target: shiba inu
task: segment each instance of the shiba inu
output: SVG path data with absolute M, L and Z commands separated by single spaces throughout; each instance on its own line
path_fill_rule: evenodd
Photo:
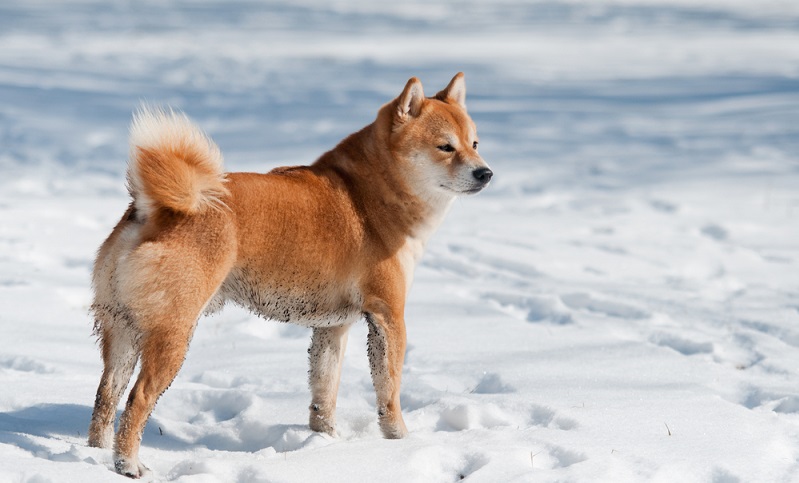
M 479 192 L 488 185 L 493 173 L 478 153 L 477 127 L 466 112 L 464 75 L 460 72 L 436 96 L 426 98 L 420 81 L 412 77 L 398 97 L 381 107 L 374 122 L 348 137 L 309 166 L 279 168 L 265 174 L 224 172 L 221 153 L 214 143 L 184 115 L 177 112 L 143 107 L 135 115 L 131 126 L 128 186 L 133 202 L 99 250 L 93 272 L 95 331 L 99 340 L 104 365 L 89 430 L 89 445 L 113 449 L 116 472 L 136 478 L 148 469 L 138 459 L 142 431 L 156 403 L 180 370 L 198 318 L 232 301 L 266 318 L 311 327 L 309 386 L 312 392 L 309 423 L 312 430 L 335 435 L 335 407 L 342 361 L 349 328 L 363 317 L 368 325 L 368 352 L 381 431 L 386 438 L 400 438 L 408 434 L 400 410 L 400 382 L 406 344 L 404 307 L 415 266 L 429 237 L 441 222 L 455 197 Z M 141 368 L 114 433 L 115 410 L 138 362 Z

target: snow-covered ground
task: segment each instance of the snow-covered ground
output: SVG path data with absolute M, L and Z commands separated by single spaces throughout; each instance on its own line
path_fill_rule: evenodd
M 461 69 L 467 76 L 469 109 L 479 128 L 482 154 L 495 171 L 495 183 L 481 195 L 459 201 L 428 247 L 407 305 L 409 345 L 401 399 L 411 436 L 398 442 L 380 439 L 362 324 L 351 333 L 339 399 L 339 439 L 320 436 L 307 429 L 307 330 L 258 319 L 235 306 L 200 322 L 182 372 L 158 404 L 144 434 L 141 455 L 156 481 L 229 482 L 677 481 L 682 482 L 799 481 L 799 3 L 793 0 L 435 1 L 72 1 L 22 0 L 0 6 L 0 482 L 123 482 L 113 471 L 110 451 L 86 447 L 86 432 L 102 364 L 91 332 L 89 276 L 94 253 L 129 202 L 123 185 L 130 113 L 142 99 L 181 107 L 212 135 L 225 153 L 228 170 L 267 170 L 279 165 L 307 163 L 364 124 L 416 74 L 432 94 Z

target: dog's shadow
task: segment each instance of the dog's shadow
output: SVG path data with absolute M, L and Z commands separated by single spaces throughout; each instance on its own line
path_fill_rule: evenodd
M 88 406 L 72 404 L 38 404 L 11 412 L 0 412 L 0 434 L 13 433 L 25 434 L 33 436 L 50 437 L 56 435 L 78 437 L 85 434 L 87 428 L 83 426 L 91 419 L 92 408 Z
M 39 440 L 40 438 L 61 440 L 77 445 L 86 445 L 87 431 L 92 412 L 92 407 L 83 405 L 69 404 L 38 404 L 29 407 L 9 412 L 0 412 L 0 444 L 6 444 L 17 447 L 35 457 L 60 461 L 76 461 L 80 459 L 77 455 L 69 453 L 60 453 Z M 143 434 L 142 445 L 169 451 L 186 451 L 202 447 L 214 451 L 240 451 L 251 452 L 271 447 L 278 452 L 293 451 L 304 447 L 311 439 L 321 437 L 304 425 L 289 425 L 279 424 L 264 426 L 259 434 L 241 439 L 237 437 L 225 438 L 218 435 L 208 435 L 195 441 L 187 441 L 161 431 L 157 418 L 151 418 Z
M 313 432 L 307 425 L 289 424 L 259 424 L 255 427 L 226 431 L 212 431 L 189 440 L 171 434 L 167 431 L 162 431 L 157 417 L 151 417 L 146 426 L 142 440 L 142 445 L 164 450 L 175 451 L 203 448 L 213 451 L 240 452 L 252 453 L 268 448 L 272 448 L 278 453 L 299 450 L 315 441 L 326 438 L 320 434 Z
M 69 404 L 40 404 L 10 412 L 0 412 L 0 443 L 15 446 L 29 453 L 33 456 L 53 460 L 65 460 L 69 459 L 66 453 L 59 453 L 37 441 L 37 438 L 52 438 L 73 441 L 78 438 L 85 437 L 86 429 L 84 423 L 90 419 L 92 408 L 88 406 Z

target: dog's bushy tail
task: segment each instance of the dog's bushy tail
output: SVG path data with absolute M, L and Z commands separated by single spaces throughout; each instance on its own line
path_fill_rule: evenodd
M 134 115 L 130 130 L 130 156 L 127 177 L 128 187 L 136 208 L 146 217 L 159 208 L 166 208 L 182 214 L 198 214 L 210 209 L 220 209 L 225 207 L 222 197 L 228 194 L 225 184 L 222 155 L 215 143 L 182 113 L 143 105 Z

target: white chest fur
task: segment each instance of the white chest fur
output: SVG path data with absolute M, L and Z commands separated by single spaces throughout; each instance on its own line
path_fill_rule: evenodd
M 449 197 L 440 201 L 427 221 L 415 229 L 413 234 L 407 236 L 403 245 L 397 255 L 401 264 L 405 280 L 406 294 L 412 283 L 416 265 L 422 257 L 426 243 L 430 237 L 440 225 L 454 200 L 454 198 Z

